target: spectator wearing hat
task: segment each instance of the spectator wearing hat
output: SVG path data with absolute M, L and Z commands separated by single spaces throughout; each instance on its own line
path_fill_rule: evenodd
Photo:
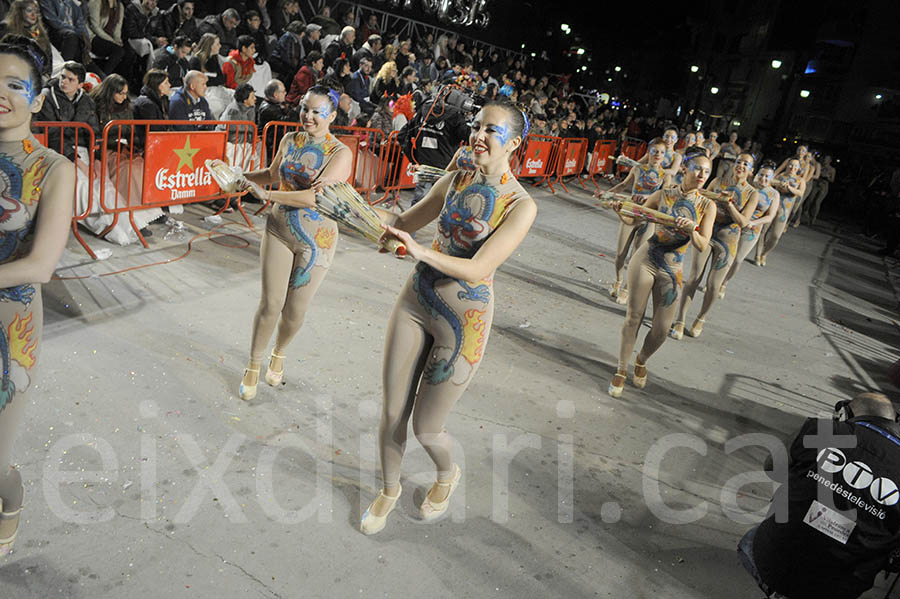
M 322 47 L 320 39 L 322 34 L 322 28 L 319 24 L 311 23 L 306 26 L 306 34 L 302 41 L 304 50 L 304 58 L 314 51 L 322 53 Z

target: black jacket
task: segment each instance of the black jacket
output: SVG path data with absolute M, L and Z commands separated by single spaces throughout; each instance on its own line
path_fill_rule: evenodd
M 156 92 L 147 86 L 143 86 L 141 90 L 141 94 L 134 102 L 133 108 L 134 118 L 137 120 L 168 120 L 168 98 L 164 96 L 160 97 Z M 147 127 L 143 126 L 135 126 L 135 146 L 143 149 L 145 136 Z M 150 130 L 166 130 L 166 127 L 162 125 L 150 126 Z
M 133 1 L 125 5 L 122 27 L 122 40 L 132 39 L 149 38 L 154 34 L 151 30 L 151 19 L 143 13 L 140 7 L 140 2 Z
M 774 512 L 758 526 L 753 543 L 753 558 L 762 579 L 773 590 L 795 599 L 821 598 L 838 599 L 853 599 L 872 587 L 876 576 L 886 565 L 890 552 L 900 547 L 900 490 L 900 428 L 893 421 L 865 416 L 842 422 L 812 419 L 806 421 L 790 447 L 787 482 L 779 487 L 773 500 Z M 834 449 L 834 444 L 822 445 L 835 439 L 856 440 L 856 447 Z M 815 447 L 804 447 L 804 439 L 817 442 Z M 851 513 L 853 523 L 835 510 Z
M 227 57 L 229 52 L 237 47 L 237 30 L 233 29 L 229 31 L 222 25 L 221 15 L 209 15 L 201 21 L 199 28 L 199 32 L 201 36 L 205 33 L 213 33 L 218 36 L 221 43 L 221 48 L 219 54 L 224 57 Z
M 190 68 L 187 60 L 183 58 L 177 58 L 174 53 L 170 50 L 171 46 L 167 46 L 158 49 L 153 52 L 152 59 L 152 68 L 164 70 L 168 73 L 168 78 L 172 88 L 181 87 L 183 82 L 183 78 Z
M 198 42 L 201 35 L 199 28 L 200 20 L 195 17 L 182 22 L 181 17 L 180 6 L 176 3 L 158 16 L 156 27 L 159 33 L 167 38 L 170 43 L 176 36 L 186 36 L 194 43 Z
M 265 100 L 260 106 L 258 113 L 257 131 L 260 136 L 264 134 L 266 124 L 270 122 L 297 120 L 296 118 L 285 104 L 279 104 Z M 271 128 L 264 140 L 267 154 L 267 162 L 271 162 L 281 138 L 284 134 L 284 130 L 279 130 L 277 136 Z
M 460 142 L 468 138 L 469 128 L 461 111 L 457 110 L 446 110 L 440 117 L 432 113 L 425 121 L 425 116 L 429 114 L 432 105 L 430 101 L 417 107 L 416 116 L 400 130 L 398 140 L 405 154 L 416 162 L 436 167 L 445 168 L 459 147 Z M 415 141 L 415 149 L 411 148 Z
M 216 56 L 211 56 L 205 65 L 200 65 L 200 58 L 196 56 L 192 56 L 188 62 L 189 69 L 206 73 L 208 77 L 207 85 L 211 87 L 225 85 L 226 79 L 221 69 L 221 64 Z
M 42 92 L 44 99 L 43 105 L 40 112 L 34 120 L 39 121 L 55 121 L 84 123 L 92 129 L 95 135 L 95 139 L 99 142 L 101 132 L 94 102 L 83 90 L 79 90 L 71 100 L 58 88 L 58 80 L 54 78 Z M 72 161 L 75 156 L 75 142 L 76 132 L 74 128 L 66 128 L 63 133 L 63 140 L 60 139 L 60 129 L 50 129 L 48 137 L 48 147 L 63 154 Z M 89 148 L 90 144 L 89 134 L 82 129 L 78 129 L 78 145 Z
M 348 60 L 351 60 L 354 53 L 354 50 L 352 46 L 344 43 L 340 38 L 331 43 L 326 49 L 324 55 L 324 63 L 325 67 L 330 67 L 336 60 L 342 56 Z

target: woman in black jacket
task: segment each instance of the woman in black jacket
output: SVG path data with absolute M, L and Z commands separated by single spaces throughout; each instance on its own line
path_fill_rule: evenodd
M 151 69 L 144 75 L 144 85 L 141 90 L 141 95 L 135 100 L 133 109 L 135 120 L 168 120 L 168 95 L 171 88 L 166 71 L 158 69 Z M 146 127 L 135 127 L 135 146 L 143 149 Z M 158 125 L 152 125 L 150 130 L 166 130 L 166 126 Z

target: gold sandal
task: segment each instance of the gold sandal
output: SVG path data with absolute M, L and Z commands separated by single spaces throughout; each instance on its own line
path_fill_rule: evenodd
M 385 527 L 388 516 L 393 511 L 402 492 L 402 486 L 398 485 L 397 495 L 393 497 L 385 494 L 383 490 L 380 492 L 378 497 L 371 503 L 362 516 L 360 523 L 360 530 L 363 534 L 370 535 L 378 533 Z M 382 516 L 375 515 L 372 511 L 376 503 L 382 497 L 391 502 L 388 509 Z
M 284 369 L 283 362 L 286 358 L 285 356 L 279 355 L 273 351 L 270 357 L 269 365 L 267 367 L 267 371 L 265 377 L 267 383 L 272 386 L 276 386 L 281 383 L 282 383 L 284 374 L 283 367 Z M 282 360 L 282 371 L 275 371 L 271 369 L 272 359 L 278 359 Z
M 24 507 L 24 502 L 18 509 L 10 511 L 4 511 L 3 503 L 3 499 L 0 497 L 0 557 L 8 555 L 11 551 L 14 543 L 16 539 L 19 525 L 20 515 Z M 22 492 L 24 494 L 24 488 Z
M 647 369 L 646 364 L 641 364 L 635 359 L 633 374 L 633 382 L 634 386 L 641 389 L 645 387 L 647 382 Z
M 431 521 L 436 519 L 448 510 L 449 504 L 449 500 L 461 479 L 461 470 L 457 464 L 454 464 L 454 474 L 451 480 L 444 482 L 436 481 L 425 498 L 420 508 L 420 516 L 425 521 Z M 445 488 L 449 487 L 449 491 L 443 501 L 437 502 L 432 501 L 429 496 L 434 487 Z
M 242 377 L 239 389 L 239 396 L 242 400 L 249 401 L 255 398 L 257 394 L 259 368 L 254 369 L 246 368 Z M 257 377 L 257 383 L 252 385 L 244 385 L 243 378 L 249 373 L 256 373 Z
M 692 337 L 697 338 L 701 335 L 705 321 L 706 320 L 697 318 L 694 322 L 691 328 L 687 333 Z
M 621 397 L 624 387 L 625 382 L 627 379 L 627 372 L 624 373 L 617 370 L 616 374 L 614 375 L 609 384 L 608 393 L 611 397 L 617 398 Z

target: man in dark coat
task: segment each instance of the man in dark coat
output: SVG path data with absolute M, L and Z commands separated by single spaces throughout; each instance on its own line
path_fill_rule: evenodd
M 80 88 L 86 76 L 86 69 L 79 63 L 70 61 L 65 63 L 58 79 L 54 79 L 41 91 L 44 98 L 43 105 L 35 121 L 55 121 L 84 123 L 92 129 L 97 139 L 101 132 L 94 101 Z M 48 147 L 61 153 L 73 161 L 76 153 L 75 140 L 76 128 L 64 128 L 62 141 L 59 129 L 51 129 L 48 133 Z M 78 145 L 90 148 L 90 136 L 85 130 L 78 130 Z

